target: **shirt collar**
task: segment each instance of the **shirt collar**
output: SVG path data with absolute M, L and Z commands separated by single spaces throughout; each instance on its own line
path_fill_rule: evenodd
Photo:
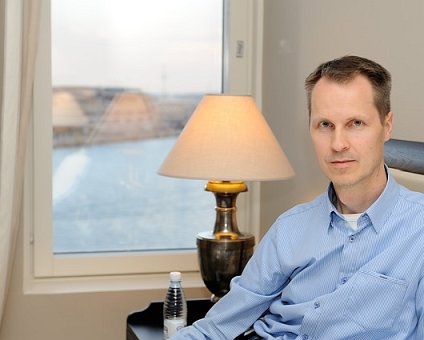
M 399 195 L 400 186 L 392 176 L 388 170 L 388 168 L 385 164 L 385 170 L 388 175 L 388 179 L 385 188 L 381 194 L 377 199 L 366 211 L 362 213 L 362 216 L 367 215 L 371 222 L 374 229 L 378 233 L 384 225 L 393 210 L 393 209 L 397 202 Z M 337 210 L 335 206 L 336 200 L 336 195 L 332 183 L 330 183 L 328 187 L 327 204 L 328 213 L 330 217 L 330 222 L 332 219 L 332 215 L 335 214 L 341 216 Z

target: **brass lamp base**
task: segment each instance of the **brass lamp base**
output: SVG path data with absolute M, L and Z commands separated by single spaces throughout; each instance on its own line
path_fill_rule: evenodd
M 253 253 L 254 245 L 254 236 L 249 234 L 240 235 L 237 239 L 216 239 L 212 233 L 205 232 L 197 235 L 197 243 L 200 268 L 203 280 L 206 286 L 215 296 L 219 298 L 225 295 L 230 290 L 230 282 L 233 277 L 241 274 L 243 269 Z
M 255 241 L 253 235 L 249 234 L 242 234 L 238 229 L 236 218 L 236 201 L 237 195 L 241 192 L 247 191 L 247 187 L 244 182 L 209 181 L 205 189 L 214 193 L 216 200 L 216 220 L 213 233 L 205 232 L 198 234 L 197 238 L 198 256 L 200 269 L 203 280 L 207 288 L 213 293 L 213 297 L 218 299 L 223 296 L 229 291 L 231 279 L 235 276 L 240 275 L 246 264 L 252 255 Z

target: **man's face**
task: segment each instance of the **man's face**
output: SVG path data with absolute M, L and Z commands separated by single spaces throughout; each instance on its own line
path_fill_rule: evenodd
M 332 182 L 335 188 L 354 187 L 366 188 L 376 180 L 382 180 L 383 174 L 385 181 L 384 164 L 384 142 L 391 137 L 393 115 L 390 111 L 383 124 L 380 120 L 379 114 L 375 106 L 372 86 L 365 77 L 359 75 L 347 83 L 340 84 L 325 78 L 319 80 L 312 91 L 311 102 L 310 133 L 322 171 Z

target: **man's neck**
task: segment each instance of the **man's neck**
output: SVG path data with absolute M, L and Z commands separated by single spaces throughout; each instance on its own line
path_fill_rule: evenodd
M 338 211 L 343 214 L 352 214 L 361 213 L 365 211 L 376 201 L 383 191 L 386 185 L 387 181 L 387 176 L 385 173 L 385 177 L 371 183 L 364 183 L 363 185 L 334 187 L 336 195 L 336 200 L 335 205 Z
M 365 211 L 375 200 L 371 200 L 367 199 L 366 200 L 362 197 L 358 199 L 356 194 L 352 195 L 348 194 L 344 195 L 344 193 L 337 195 L 336 207 L 339 212 L 343 214 L 352 214 L 361 213 Z

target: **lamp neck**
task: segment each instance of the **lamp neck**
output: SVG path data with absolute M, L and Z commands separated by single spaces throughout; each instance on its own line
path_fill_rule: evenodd
M 205 188 L 206 191 L 211 191 L 215 195 L 216 203 L 216 219 L 213 233 L 216 239 L 222 239 L 226 238 L 231 239 L 238 239 L 241 234 L 238 228 L 236 216 L 236 200 L 239 193 L 247 191 L 247 185 L 243 182 L 215 181 L 209 181 Z

